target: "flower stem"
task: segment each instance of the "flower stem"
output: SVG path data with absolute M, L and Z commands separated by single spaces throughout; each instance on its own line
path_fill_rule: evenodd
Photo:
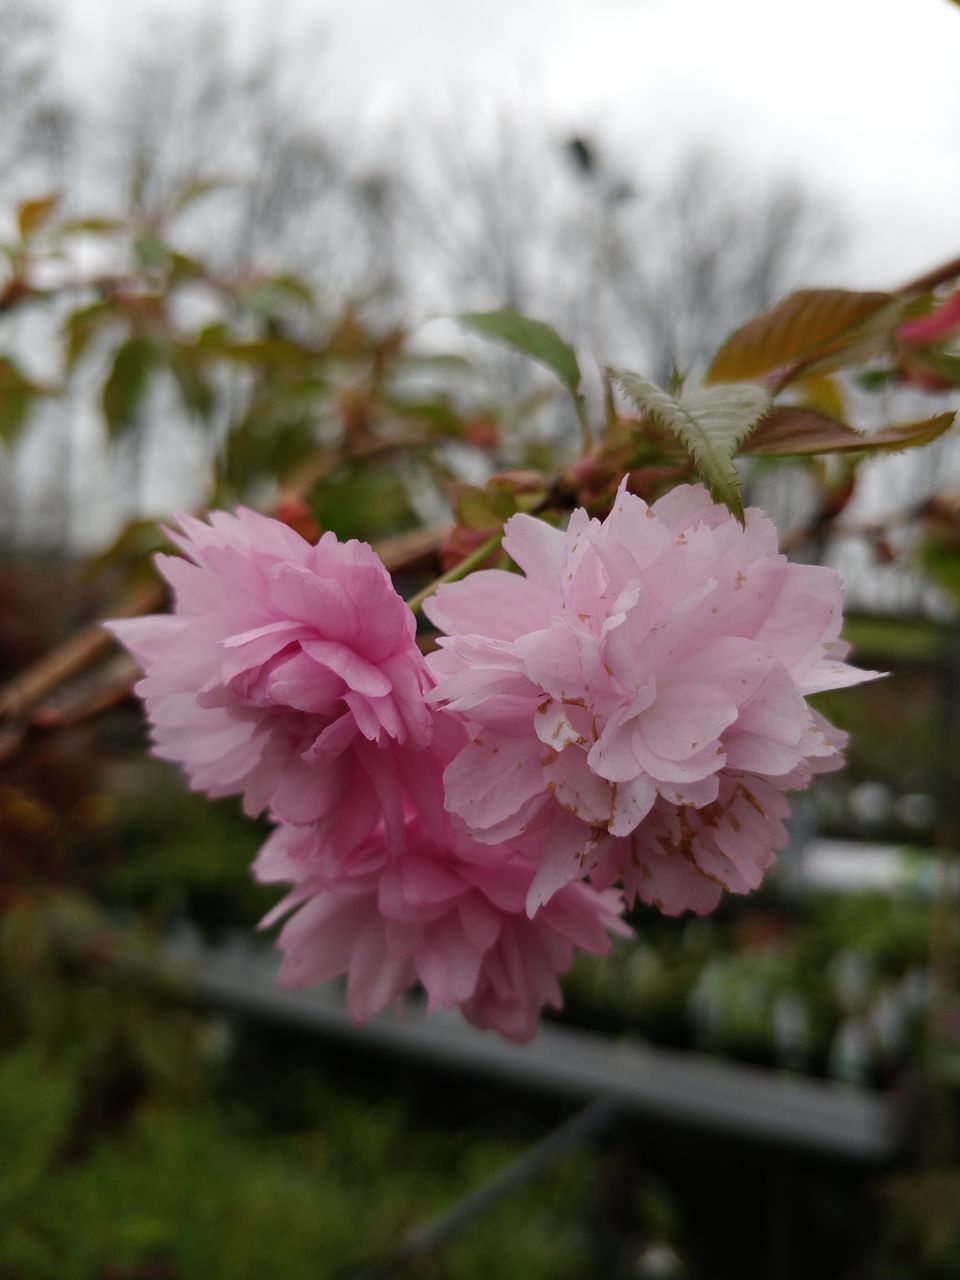
M 503 536 L 503 528 L 490 537 L 452 568 L 426 586 L 407 601 L 408 606 L 415 615 L 420 613 L 423 604 L 440 586 L 460 580 L 480 565 L 501 543 Z
M 581 434 L 581 456 L 586 456 L 591 450 L 593 443 L 593 435 L 585 398 L 582 393 L 578 392 L 574 394 L 574 403 Z

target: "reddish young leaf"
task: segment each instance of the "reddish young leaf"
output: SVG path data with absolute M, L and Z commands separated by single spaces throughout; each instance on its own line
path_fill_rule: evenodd
M 767 416 L 744 443 L 739 453 L 762 456 L 801 455 L 844 452 L 894 452 L 931 443 L 953 425 L 955 415 L 950 411 L 922 421 L 896 425 L 874 433 L 864 433 L 845 423 L 813 410 L 797 406 L 780 406 Z

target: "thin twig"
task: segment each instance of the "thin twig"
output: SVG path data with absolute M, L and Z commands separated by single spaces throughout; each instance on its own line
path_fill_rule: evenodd
M 503 538 L 502 529 L 485 541 L 455 566 L 422 589 L 406 602 L 415 614 L 419 612 L 423 604 L 440 586 L 458 581 L 482 564 L 499 546 Z
M 896 296 L 905 297 L 917 293 L 928 292 L 943 284 L 949 283 L 960 276 L 960 257 L 957 257 L 902 285 L 894 291 Z

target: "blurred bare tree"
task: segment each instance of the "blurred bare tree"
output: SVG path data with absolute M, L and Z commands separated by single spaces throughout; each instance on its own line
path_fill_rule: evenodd
M 288 35 L 265 8 L 260 15 L 263 33 L 239 50 L 233 29 L 221 12 L 158 23 L 146 52 L 133 61 L 114 98 L 111 115 L 100 127 L 108 147 L 103 159 L 118 200 L 148 221 L 170 221 L 202 189 L 210 196 L 179 220 L 181 232 L 207 255 L 229 267 L 256 267 L 300 273 L 322 285 L 324 297 L 336 308 L 347 298 L 367 297 L 381 291 L 394 277 L 394 238 L 389 229 L 398 175 L 363 137 L 343 135 L 323 100 L 323 40 L 319 32 Z
M 835 210 L 790 178 L 777 177 L 751 185 L 735 165 L 708 151 L 695 151 L 682 159 L 665 184 L 644 196 L 625 200 L 623 180 L 607 179 L 600 194 L 607 216 L 603 223 L 605 286 L 609 293 L 615 331 L 624 337 L 634 334 L 654 379 L 665 384 L 674 371 L 700 373 L 725 335 L 748 318 L 764 310 L 823 268 L 842 243 L 842 228 Z
M 611 164 L 601 143 L 576 134 L 558 143 L 535 123 L 519 128 L 515 118 L 501 117 L 495 125 L 471 134 L 459 123 L 434 130 L 423 149 L 418 211 L 434 254 L 433 273 L 448 304 L 452 294 L 462 306 L 512 307 L 543 316 L 588 347 L 643 360 L 650 375 L 665 384 L 673 372 L 698 372 L 727 332 L 821 270 L 842 244 L 842 228 L 836 210 L 786 176 L 751 183 L 732 161 L 703 149 L 681 156 L 667 177 L 654 180 Z
M 734 167 L 704 152 L 684 158 L 668 178 L 655 180 L 608 159 L 602 140 L 551 135 L 529 110 L 486 115 L 473 104 L 449 111 L 445 125 L 399 125 L 388 135 L 338 120 L 336 102 L 324 100 L 323 36 L 284 27 L 281 17 L 263 8 L 257 38 L 238 39 L 225 10 L 178 16 L 151 27 L 140 52 L 131 51 L 101 109 L 80 101 L 69 110 L 55 80 L 58 22 L 41 0 L 0 0 L 0 103 L 7 113 L 0 144 L 5 204 L 60 184 L 72 206 L 82 177 L 84 212 L 118 212 L 166 235 L 174 222 L 177 244 L 230 277 L 286 272 L 314 288 L 320 323 L 330 325 L 352 305 L 383 326 L 411 327 L 427 315 L 510 306 L 548 320 L 588 352 L 643 368 L 664 383 L 675 369 L 694 373 L 728 330 L 805 279 L 836 241 L 836 220 L 829 207 L 786 180 L 749 189 Z M 101 477 L 119 470 L 126 514 L 150 510 L 151 476 L 172 465 L 178 450 L 151 448 L 152 418 L 162 418 L 167 439 L 183 407 L 168 397 L 165 403 L 145 401 L 143 424 L 98 462 Z M 80 447 L 66 439 L 79 421 L 78 405 L 62 402 L 49 446 L 33 449 L 31 491 L 62 492 L 54 507 L 68 537 L 80 477 L 91 475 L 92 436 Z M 499 403 L 535 403 L 539 376 L 525 362 L 492 349 L 484 354 Z M 565 405 L 534 420 L 547 441 L 558 442 L 576 427 Z M 35 481 L 43 457 L 51 478 L 45 489 Z
M 57 180 L 68 152 L 72 133 L 71 115 L 58 82 L 56 59 L 56 26 L 49 6 L 42 0 L 0 0 L 0 121 L 0 190 L 5 203 Z

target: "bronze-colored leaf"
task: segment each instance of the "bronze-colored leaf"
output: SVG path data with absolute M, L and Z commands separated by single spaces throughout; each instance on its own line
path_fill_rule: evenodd
M 20 204 L 17 210 L 17 222 L 21 240 L 25 241 L 48 220 L 58 205 L 60 198 L 59 193 L 53 193 L 43 197 L 27 200 Z
M 837 289 L 806 289 L 793 293 L 771 310 L 757 317 L 732 333 L 721 346 L 707 371 L 705 383 L 755 379 L 782 369 L 796 361 L 811 357 L 829 347 L 893 301 L 893 295 L 879 292 L 859 292 Z

